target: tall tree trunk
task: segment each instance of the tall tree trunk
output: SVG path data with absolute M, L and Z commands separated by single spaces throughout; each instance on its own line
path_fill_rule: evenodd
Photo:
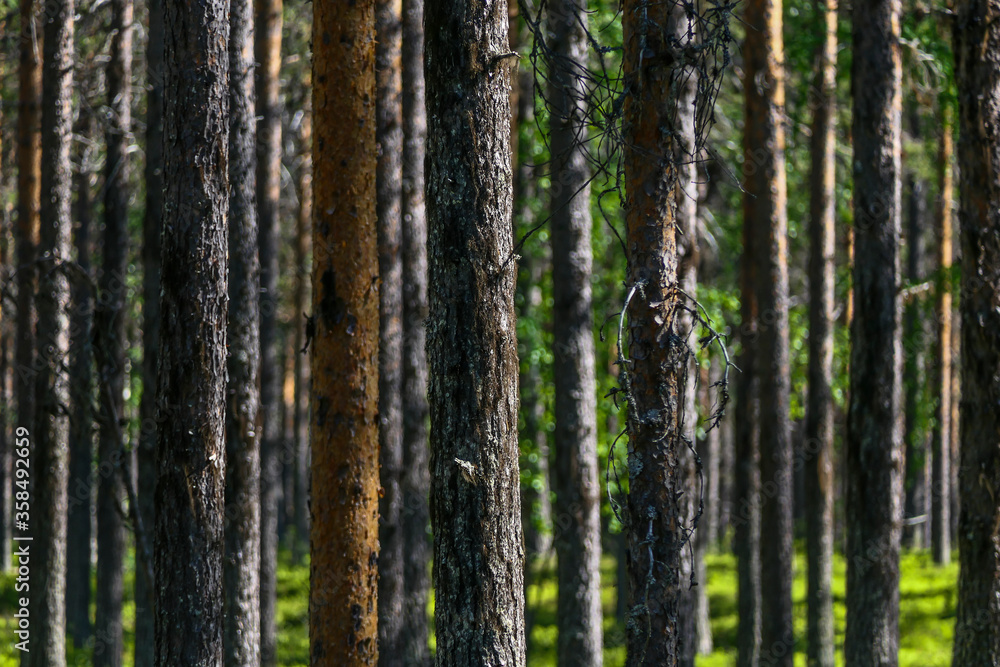
M 35 338 L 40 351 L 35 382 L 35 411 L 32 441 L 34 457 L 32 474 L 34 489 L 29 533 L 34 538 L 31 547 L 32 574 L 29 613 L 32 620 L 32 644 L 22 663 L 32 667 L 58 667 L 65 664 L 65 582 L 67 521 L 68 447 L 69 423 L 64 407 L 69 401 L 68 377 L 63 368 L 68 352 L 69 330 L 65 312 L 69 296 L 69 286 L 62 264 L 70 261 L 72 94 L 74 10 L 73 0 L 63 0 L 48 7 L 44 31 L 44 63 L 42 85 L 42 160 L 46 167 L 42 174 L 38 258 L 39 289 L 35 299 L 38 321 Z
M 94 446 L 93 393 L 94 388 L 92 334 L 94 300 L 89 280 L 91 273 L 90 257 L 91 249 L 90 233 L 93 214 L 93 203 L 91 195 L 91 173 L 92 151 L 89 145 L 94 133 L 93 114 L 82 112 L 75 132 L 84 138 L 76 155 L 78 167 L 75 173 L 77 197 L 73 208 L 77 226 L 74 236 L 77 266 L 88 280 L 75 280 L 71 287 L 70 336 L 69 479 L 68 484 L 66 606 L 67 631 L 77 649 L 81 649 L 92 635 L 90 619 L 92 534 L 91 529 L 93 501 L 92 483 Z
M 899 0 L 875 0 L 853 6 L 853 71 L 854 211 L 855 251 L 853 291 L 855 311 L 851 327 L 850 392 L 846 445 L 847 471 L 847 621 L 844 651 L 846 665 L 895 666 L 898 660 L 899 556 L 902 507 L 901 389 L 902 369 L 899 285 L 901 84 Z
M 380 478 L 383 494 L 380 501 L 379 620 L 380 665 L 391 667 L 405 663 L 401 642 L 404 589 L 404 546 L 401 522 L 401 495 L 400 484 L 403 462 L 402 384 L 402 312 L 403 308 L 401 238 L 402 118 L 401 95 L 401 0 L 378 0 L 376 4 L 376 141 L 379 150 L 376 177 L 376 211 L 378 220 L 380 324 L 379 357 L 379 422 Z
M 156 407 L 157 360 L 160 341 L 160 239 L 163 208 L 163 145 L 162 122 L 164 82 L 164 23 L 163 0 L 148 0 L 149 21 L 147 53 L 147 75 L 149 83 L 147 94 L 145 188 L 145 210 L 143 228 L 142 257 L 143 270 L 142 383 L 143 390 L 140 407 L 141 425 L 137 454 L 138 496 L 137 514 L 149 532 L 155 524 L 156 442 L 157 438 Z M 135 603 L 135 667 L 153 667 L 155 652 L 154 627 L 155 615 L 154 606 L 155 588 L 147 573 L 153 572 L 152 554 L 139 547 L 136 552 Z
M 223 594 L 226 360 L 228 294 L 228 227 L 229 189 L 228 166 L 229 112 L 229 3 L 213 0 L 196 5 L 165 4 L 165 72 L 164 121 L 164 218 L 171 222 L 162 229 L 162 256 L 169 259 L 162 267 L 161 321 L 157 397 L 157 472 L 155 518 L 156 667 L 183 665 L 220 665 L 223 661 Z
M 429 276 L 428 352 L 432 486 L 431 512 L 434 529 L 435 612 L 438 665 L 525 665 L 522 534 L 520 511 L 517 429 L 517 358 L 514 301 L 516 265 L 512 255 L 509 95 L 513 55 L 509 52 L 507 2 L 488 4 L 462 0 L 447 0 L 425 4 L 428 139 L 426 160 Z
M 404 598 L 401 649 L 413 667 L 422 667 L 429 662 L 427 603 L 430 589 L 429 564 L 431 557 L 431 544 L 428 536 L 430 473 L 429 469 L 426 336 L 424 323 L 427 313 L 427 226 L 424 196 L 424 165 L 427 128 L 426 122 L 423 63 L 424 50 L 423 17 L 423 0 L 402 0 L 402 98 L 403 148 L 401 213 L 403 250 L 403 343 L 402 364 L 403 470 L 401 479 L 403 540 L 404 546 Z
M 110 116 L 106 131 L 107 153 L 104 191 L 105 221 L 102 270 L 99 282 L 100 299 L 95 312 L 95 350 L 98 371 L 100 422 L 98 457 L 100 468 L 107 472 L 99 477 L 97 495 L 97 564 L 95 633 L 102 643 L 101 650 L 94 650 L 94 667 L 119 667 L 122 663 L 123 641 L 122 627 L 123 563 L 125 548 L 125 530 L 120 509 L 123 504 L 123 441 L 125 362 L 125 316 L 130 172 L 128 154 L 131 119 L 132 24 L 133 12 L 132 0 L 115 0 L 111 3 L 113 39 L 107 75 Z
M 254 38 L 254 0 L 236 0 L 231 3 L 229 48 L 230 70 L 229 101 L 229 236 L 228 387 L 226 401 L 225 555 L 223 577 L 225 622 L 223 639 L 226 667 L 255 667 L 260 664 L 260 555 L 261 539 L 259 406 L 260 339 L 260 278 L 257 217 L 255 196 L 256 144 L 254 56 L 249 47 Z
M 903 369 L 904 417 L 903 435 L 904 445 L 904 517 L 918 517 L 924 514 L 926 453 L 922 430 L 919 426 L 924 358 L 924 330 L 920 315 L 919 295 L 911 294 L 904 303 L 903 328 Z M 907 174 L 904 191 L 907 195 L 905 245 L 907 250 L 906 265 L 906 281 L 913 286 L 920 280 L 923 252 L 923 230 L 925 222 L 924 184 L 914 172 Z M 923 548 L 923 522 L 905 526 L 901 539 L 902 544 L 909 548 Z M 912 107 L 907 112 L 910 135 L 915 140 L 920 141 L 920 121 L 918 108 Z
M 697 296 L 697 270 L 699 261 L 696 132 L 696 112 L 698 71 L 693 67 L 688 67 L 678 75 L 678 95 L 676 105 L 676 141 L 674 148 L 677 181 L 674 189 L 675 225 L 677 230 L 678 284 L 683 293 L 693 298 Z M 683 303 L 677 312 L 679 333 L 690 351 L 680 375 L 683 384 L 680 417 L 681 441 L 677 454 L 683 476 L 681 490 L 682 525 L 696 531 L 691 538 L 696 545 L 705 526 L 701 512 L 706 501 L 703 469 L 696 450 L 696 436 L 698 424 L 697 392 L 699 367 L 696 352 L 699 338 L 692 303 Z M 687 667 L 693 667 L 698 650 L 699 624 L 699 597 L 705 582 L 699 579 L 699 570 L 704 571 L 696 546 L 684 550 L 681 556 L 680 580 L 682 591 L 679 615 L 680 650 L 679 663 Z M 695 23 L 689 19 L 683 4 L 679 3 L 674 8 L 674 29 L 678 47 L 693 44 L 695 35 Z
M 940 565 L 949 565 L 951 554 L 950 524 L 951 470 L 952 465 L 950 446 L 952 425 L 951 414 L 952 334 L 951 330 L 952 304 L 950 273 L 952 265 L 952 258 L 953 142 L 953 129 L 950 108 L 942 104 L 942 124 L 938 163 L 939 194 L 937 216 L 937 276 L 935 281 L 936 351 L 933 372 L 934 391 L 937 395 L 935 410 L 936 425 L 932 434 L 933 468 L 932 474 L 931 545 L 935 562 Z
M 707 656 L 713 652 L 713 640 L 710 622 L 710 611 L 708 594 L 706 556 L 714 543 L 718 530 L 719 502 L 719 426 L 711 427 L 711 423 L 706 421 L 704 427 L 708 429 L 704 439 L 697 441 L 697 453 L 702 462 L 703 488 L 703 512 L 695 537 L 695 577 L 698 584 L 694 589 L 695 605 L 696 644 L 694 653 Z M 715 384 L 723 379 L 719 368 L 720 362 L 718 358 L 711 368 L 703 366 L 695 370 L 699 375 L 696 395 L 701 407 L 702 419 L 708 419 L 712 413 L 714 404 L 712 395 Z M 698 416 L 699 412 L 697 404 L 692 415 Z
M 679 179 L 677 161 L 679 149 L 675 135 L 681 131 L 675 113 L 680 97 L 678 83 L 684 75 L 672 55 L 675 28 L 684 21 L 683 6 L 673 3 L 656 4 L 635 0 L 623 4 L 624 77 L 627 91 L 623 120 L 627 266 L 626 275 L 628 328 L 627 345 L 628 364 L 620 370 L 622 386 L 628 399 L 629 489 L 625 515 L 628 546 L 629 611 L 626 623 L 627 665 L 675 665 L 681 656 L 680 619 L 682 588 L 691 584 L 681 576 L 681 553 L 690 527 L 682 499 L 687 485 L 681 426 L 685 387 L 683 382 L 689 351 L 678 321 L 680 310 L 675 208 Z M 669 32 L 672 38 L 665 40 L 657 31 Z
M 322 667 L 374 666 L 377 662 L 378 464 L 378 269 L 375 191 L 377 152 L 375 148 L 375 63 L 374 0 L 353 3 L 321 2 L 314 4 L 313 40 L 314 180 L 313 268 L 312 272 L 314 341 L 311 362 L 312 509 L 310 579 L 310 653 L 313 664 Z
M 276 617 L 276 598 L 278 531 L 278 513 L 281 477 L 279 452 L 282 429 L 280 411 L 282 373 L 278 361 L 278 334 L 277 329 L 280 172 L 281 166 L 281 117 L 279 97 L 279 77 L 281 60 L 282 0 L 256 0 L 255 51 L 257 63 L 256 100 L 258 117 L 256 191 L 258 208 L 260 279 L 260 416 L 262 424 L 260 498 L 261 511 L 260 524 L 260 601 L 261 667 L 275 667 L 276 661 L 277 622 Z
M 34 386 L 36 375 L 34 338 L 36 272 L 35 259 L 39 233 L 41 178 L 41 142 L 42 42 L 42 27 L 35 18 L 36 6 L 34 0 L 20 0 L 20 45 L 17 155 L 18 173 L 17 223 L 15 230 L 17 277 L 17 314 L 14 356 L 14 393 L 16 401 L 16 425 L 30 427 L 34 422 Z
M 833 570 L 834 450 L 834 409 L 832 392 L 834 339 L 836 175 L 836 73 L 838 0 L 819 0 L 816 7 L 823 15 L 823 41 L 818 51 L 812 98 L 813 116 L 810 152 L 809 305 L 809 353 L 807 409 L 804 440 L 806 507 L 807 577 L 807 661 L 811 667 L 834 667 L 834 625 L 832 583 Z
M 961 494 L 959 530 L 960 573 L 954 648 L 954 665 L 995 665 L 1000 663 L 1000 501 L 997 497 L 1000 481 L 1000 350 L 998 335 L 1000 328 L 1000 175 L 995 167 L 1000 163 L 1000 3 L 995 0 L 966 0 L 958 4 L 953 36 L 961 134 L 958 148 L 961 188 L 959 216 L 962 258 L 961 326 L 962 342 L 961 461 L 959 473 Z
M 295 541 L 293 545 L 293 560 L 299 564 L 308 549 L 309 539 L 309 455 L 310 451 L 308 427 L 309 366 L 305 353 L 306 339 L 304 326 L 295 326 L 294 349 L 294 402 L 293 425 L 295 479 L 294 488 L 294 503 Z M 306 315 L 309 309 L 309 258 L 311 254 L 311 225 L 313 213 L 312 168 L 312 107 L 307 98 L 300 128 L 301 162 L 299 169 L 299 205 L 296 226 L 295 259 L 297 273 L 295 283 L 293 322 Z
M 792 600 L 791 593 L 793 558 L 792 529 L 792 450 L 789 415 L 789 394 L 790 384 L 788 323 L 787 219 L 786 206 L 782 9 L 781 0 L 753 0 L 747 5 L 744 17 L 748 27 L 744 50 L 746 117 L 744 133 L 744 218 L 754 236 L 752 261 L 758 262 L 754 282 L 759 319 L 755 349 L 762 369 L 759 375 L 760 411 L 759 418 L 761 497 L 760 542 L 761 581 L 768 584 L 762 588 L 760 664 L 791 667 L 793 656 Z
M 600 603 L 600 495 L 598 479 L 595 360 L 591 284 L 592 263 L 589 170 L 584 143 L 587 132 L 586 91 L 578 69 L 587 65 L 586 8 L 574 0 L 557 0 L 548 5 L 547 24 L 553 59 L 549 69 L 550 141 L 551 167 L 550 214 L 553 278 L 553 341 L 555 396 L 555 463 L 552 474 L 555 497 L 554 543 L 557 555 L 558 598 L 557 603 L 559 665 L 587 667 L 602 665 L 602 615 Z

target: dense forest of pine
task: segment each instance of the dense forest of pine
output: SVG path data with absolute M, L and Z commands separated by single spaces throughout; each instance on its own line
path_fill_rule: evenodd
M 26 667 L 521 666 L 1000 666 L 1000 0 L 514 0 L 0 0 L 0 664 Z

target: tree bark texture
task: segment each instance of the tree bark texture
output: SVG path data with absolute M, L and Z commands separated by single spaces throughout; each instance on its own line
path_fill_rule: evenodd
M 625 515 L 628 547 L 629 612 L 626 621 L 627 665 L 675 665 L 681 656 L 680 619 L 682 588 L 690 584 L 681 577 L 681 553 L 691 528 L 681 498 L 686 489 L 681 418 L 685 403 L 683 377 L 690 352 L 682 335 L 676 234 L 677 136 L 678 82 L 683 75 L 672 54 L 678 43 L 679 4 L 634 1 L 623 4 L 624 78 L 630 94 L 626 97 L 623 116 L 626 231 L 626 296 L 628 321 L 626 365 L 620 370 L 628 402 L 628 454 L 629 490 Z
M 123 505 L 124 406 L 125 360 L 125 322 L 129 201 L 130 197 L 128 148 L 131 122 L 132 28 L 133 12 L 132 0 L 114 0 L 111 4 L 113 37 L 107 71 L 109 120 L 106 129 L 107 156 L 105 165 L 103 266 L 98 285 L 100 296 L 95 312 L 95 354 L 97 362 L 100 411 L 98 453 L 99 471 L 97 498 L 97 562 L 95 635 L 99 643 L 94 652 L 94 667 L 121 667 L 123 654 L 122 598 L 123 594 L 123 564 L 125 552 L 125 529 L 120 509 Z
M 140 407 L 141 425 L 137 451 L 138 499 L 137 514 L 149 533 L 145 542 L 151 546 L 153 528 L 155 524 L 156 442 L 158 429 L 156 419 L 156 380 L 158 353 L 160 341 L 160 241 L 163 206 L 163 165 L 164 20 L 163 0 L 148 0 L 149 20 L 147 54 L 147 74 L 149 83 L 147 94 L 145 187 L 146 193 L 142 248 L 143 279 L 142 374 L 143 391 Z M 135 579 L 135 667 L 152 667 L 155 659 L 155 638 L 154 586 L 147 573 L 153 572 L 152 553 L 140 548 L 137 552 L 137 575 Z
M 514 302 L 516 263 L 513 256 L 509 106 L 512 60 L 508 44 L 507 0 L 474 1 L 447 0 L 425 4 L 428 139 L 426 160 L 429 276 L 429 314 L 427 319 L 432 487 L 431 516 L 434 528 L 435 615 L 437 638 L 436 665 L 521 666 L 525 665 L 522 534 L 520 512 L 517 430 L 518 372 Z
M 899 252 L 901 191 L 900 152 L 901 78 L 899 0 L 879 0 L 853 6 L 853 51 L 854 233 L 854 315 L 851 326 L 850 391 L 846 444 L 847 472 L 846 524 L 847 534 L 847 623 L 844 651 L 846 663 L 884 667 L 897 665 L 899 597 L 899 554 L 902 513 L 902 479 L 901 386 L 902 372 L 900 300 L 898 295 L 900 265 Z
M 1000 503 L 997 498 L 1000 481 L 1000 344 L 1000 175 L 997 170 L 1000 160 L 1000 3 L 995 0 L 967 0 L 958 4 L 953 36 L 959 105 L 960 138 L 958 148 L 961 188 L 959 216 L 962 259 L 961 304 L 961 460 L 959 472 L 961 495 L 958 537 L 960 568 L 953 664 L 1000 665 Z
M 90 620 L 92 532 L 94 434 L 93 408 L 94 392 L 92 335 L 94 297 L 89 281 L 79 280 L 71 284 L 70 339 L 70 394 L 69 477 L 68 486 L 66 603 L 67 631 L 77 649 L 82 648 L 93 633 Z M 75 174 L 77 196 L 74 207 L 74 216 L 77 222 L 74 238 L 77 264 L 84 275 L 91 277 L 91 227 L 93 215 L 93 203 L 91 195 L 91 150 L 84 141 L 75 155 L 79 166 Z M 94 126 L 92 113 L 82 113 L 75 132 L 89 141 L 93 139 Z
M 948 565 L 951 559 L 950 509 L 952 460 L 950 455 L 952 392 L 951 382 L 952 366 L 952 299 L 950 275 L 952 264 L 952 202 L 954 195 L 953 171 L 952 162 L 954 150 L 952 114 L 947 106 L 943 106 L 941 136 L 938 159 L 938 178 L 939 188 L 937 216 L 937 276 L 935 280 L 936 350 L 932 379 L 937 400 L 935 407 L 936 426 L 933 430 L 931 446 L 933 454 L 931 513 L 931 546 L 935 562 L 940 565 Z
M 256 114 L 254 76 L 254 0 L 235 0 L 230 4 L 229 167 L 229 237 L 228 386 L 226 400 L 225 558 L 223 575 L 225 627 L 223 641 L 226 667 L 255 667 L 260 664 L 260 556 L 261 540 L 259 404 L 260 339 L 260 277 L 257 217 L 255 194 L 256 146 Z
M 761 497 L 760 557 L 762 586 L 760 664 L 791 667 L 793 654 L 792 601 L 791 591 L 793 559 L 792 530 L 792 450 L 789 415 L 790 374 L 789 369 L 787 234 L 784 117 L 784 66 L 781 0 L 751 0 L 746 7 L 747 36 L 744 46 L 746 121 L 744 132 L 744 224 L 751 225 L 755 249 L 750 261 L 758 262 L 754 282 L 758 312 L 756 351 L 761 366 L 759 376 L 760 413 L 759 418 Z
M 256 112 L 258 116 L 256 190 L 258 211 L 260 278 L 260 416 L 262 427 L 260 493 L 261 516 L 260 521 L 260 601 L 261 667 L 275 667 L 277 634 L 276 599 L 278 536 L 278 513 L 281 479 L 280 453 L 282 428 L 280 413 L 282 369 L 278 362 L 278 336 L 277 325 L 278 293 L 279 205 L 281 178 L 281 114 L 279 97 L 283 0 L 256 0 L 255 52 L 258 65 L 256 77 Z
M 50 167 L 42 174 L 41 190 L 45 195 L 40 211 L 40 228 L 37 266 L 40 288 L 35 298 L 39 322 L 34 337 L 40 351 L 34 367 L 18 369 L 34 376 L 33 456 L 33 498 L 29 533 L 33 538 L 33 572 L 38 573 L 31 581 L 30 613 L 33 620 L 31 650 L 22 665 L 65 665 L 64 647 L 65 615 L 64 611 L 68 443 L 68 420 L 62 407 L 68 402 L 68 381 L 62 369 L 68 350 L 68 323 L 64 314 L 70 290 L 61 264 L 70 261 L 70 235 L 71 167 L 70 163 L 72 56 L 73 8 L 71 2 L 52 5 L 45 21 L 44 58 L 45 65 L 42 76 L 42 155 Z
M 62 263 L 70 261 L 71 175 L 70 147 L 72 131 L 73 29 L 74 6 L 72 0 L 63 0 L 47 7 L 44 29 L 44 47 L 42 85 L 42 160 L 46 167 L 42 174 L 38 258 L 38 291 L 35 301 L 38 319 L 35 337 L 39 352 L 36 366 L 34 427 L 32 431 L 34 489 L 29 534 L 33 537 L 31 593 L 29 611 L 32 622 L 32 639 L 24 665 L 31 667 L 58 667 L 65 664 L 65 583 L 67 518 L 68 448 L 69 424 L 64 407 L 69 401 L 68 375 L 62 370 L 68 356 L 69 330 L 66 312 L 70 287 Z
M 380 478 L 383 494 L 380 500 L 379 621 L 380 665 L 387 667 L 402 666 L 406 658 L 401 645 L 404 597 L 404 558 L 400 487 L 403 463 L 402 382 L 403 325 L 401 197 L 402 161 L 401 51 L 401 0 L 376 0 L 376 142 L 379 150 L 376 175 L 376 210 L 378 221 L 378 243 L 380 286 L 379 331 L 379 422 Z
M 831 386 L 833 379 L 835 270 L 836 84 L 837 30 L 838 0 L 819 0 L 817 7 L 823 17 L 823 40 L 818 51 L 811 102 L 813 114 L 810 151 L 809 286 L 809 356 L 807 409 L 804 439 L 807 563 L 807 662 L 812 667 L 834 667 L 834 625 L 832 583 L 833 570 L 834 450 L 834 410 Z
M 402 107 L 403 147 L 401 215 L 402 225 L 403 297 L 402 406 L 403 430 L 403 469 L 401 478 L 403 547 L 404 551 L 404 598 L 401 649 L 412 667 L 423 667 L 429 663 L 427 604 L 430 586 L 429 565 L 432 555 L 429 533 L 429 500 L 430 478 L 429 462 L 426 337 L 425 322 L 427 314 L 427 225 L 424 195 L 424 169 L 427 122 L 425 108 L 424 69 L 423 0 L 402 0 Z
M 165 90 L 172 94 L 164 96 L 163 215 L 162 254 L 162 284 L 157 417 L 158 427 L 155 520 L 156 667 L 181 665 L 218 666 L 223 664 L 223 591 L 226 357 L 228 296 L 228 227 L 229 189 L 228 166 L 229 114 L 229 3 L 217 0 L 197 5 L 165 4 Z
M 379 289 L 375 195 L 377 153 L 376 149 L 374 0 L 353 3 L 315 2 L 313 30 L 314 187 L 313 262 L 312 278 L 315 336 L 311 351 L 311 439 L 312 443 L 310 601 L 310 655 L 312 664 L 321 667 L 375 666 L 377 662 L 378 494 L 378 321 Z
M 549 70 L 550 146 L 551 161 L 550 218 L 553 276 L 553 371 L 555 387 L 555 459 L 552 478 L 555 494 L 553 535 L 557 556 L 558 598 L 558 665 L 586 667 L 602 665 L 602 614 L 600 602 L 600 489 L 598 481 L 596 390 L 591 281 L 592 268 L 589 169 L 584 143 L 587 135 L 586 88 L 578 69 L 587 67 L 586 7 L 575 0 L 557 0 L 548 5 L 547 26 L 553 57 Z

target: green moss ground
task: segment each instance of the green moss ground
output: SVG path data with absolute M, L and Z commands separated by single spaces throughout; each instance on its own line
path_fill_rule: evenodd
M 933 667 L 950 665 L 956 597 L 957 565 L 937 568 L 926 551 L 905 552 L 901 561 L 900 667 Z M 278 585 L 279 663 L 286 667 L 308 665 L 308 565 L 293 566 L 287 553 L 281 553 Z M 708 557 L 708 587 L 716 652 L 698 660 L 699 667 L 727 667 L 734 664 L 737 620 L 735 559 L 729 554 L 715 554 Z M 531 667 L 556 665 L 556 590 L 552 562 L 541 565 L 539 573 L 540 583 L 529 591 L 528 603 L 536 611 L 536 621 L 528 662 Z M 615 562 L 607 556 L 602 563 L 602 599 L 605 615 L 605 664 L 609 667 L 625 664 L 622 627 L 614 617 L 616 594 L 614 584 Z M 17 602 L 12 576 L 3 576 L 0 600 L 0 667 L 17 666 L 18 653 L 14 648 L 13 615 Z M 805 557 L 801 550 L 797 555 L 794 591 L 796 634 L 800 638 L 795 665 L 805 665 L 804 647 L 805 622 Z M 839 557 L 835 560 L 834 585 L 837 643 L 842 643 L 844 628 L 845 561 Z M 126 573 L 125 639 L 126 645 L 126 665 L 130 665 L 134 640 L 134 604 L 131 593 L 135 572 L 130 568 Z M 90 664 L 89 651 L 70 648 L 67 664 L 81 667 Z M 838 665 L 844 664 L 838 649 Z

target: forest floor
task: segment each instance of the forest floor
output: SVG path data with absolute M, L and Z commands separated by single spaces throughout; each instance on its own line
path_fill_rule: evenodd
M 954 626 L 958 568 L 956 563 L 944 568 L 934 566 L 928 550 L 906 551 L 901 558 L 900 615 L 900 667 L 933 667 L 950 665 Z M 281 552 L 278 589 L 279 664 L 283 667 L 305 667 L 308 663 L 308 599 L 309 569 L 307 564 L 293 565 L 289 552 Z M 735 559 L 729 554 L 716 553 L 708 556 L 708 586 L 715 653 L 698 659 L 697 667 L 727 667 L 734 664 L 737 620 Z M 553 558 L 540 566 L 539 584 L 529 590 L 528 603 L 534 611 L 536 620 L 527 663 L 530 667 L 556 665 L 556 593 Z M 623 665 L 625 656 L 623 628 L 614 615 L 616 599 L 614 558 L 606 556 L 602 562 L 602 599 L 605 616 L 605 666 L 612 667 Z M 13 620 L 17 597 L 13 575 L 3 575 L 0 584 L 0 667 L 18 665 L 19 653 L 14 647 Z M 805 556 L 801 548 L 797 553 L 794 591 L 796 646 L 796 666 L 805 664 Z M 834 566 L 834 586 L 837 644 L 843 642 L 846 562 L 837 555 Z M 125 636 L 126 649 L 125 666 L 132 665 L 134 604 L 131 595 L 134 570 L 126 571 Z M 70 648 L 67 663 L 70 667 L 84 667 L 91 664 L 89 650 L 74 650 L 68 640 Z M 837 664 L 842 665 L 842 655 L 838 648 Z

